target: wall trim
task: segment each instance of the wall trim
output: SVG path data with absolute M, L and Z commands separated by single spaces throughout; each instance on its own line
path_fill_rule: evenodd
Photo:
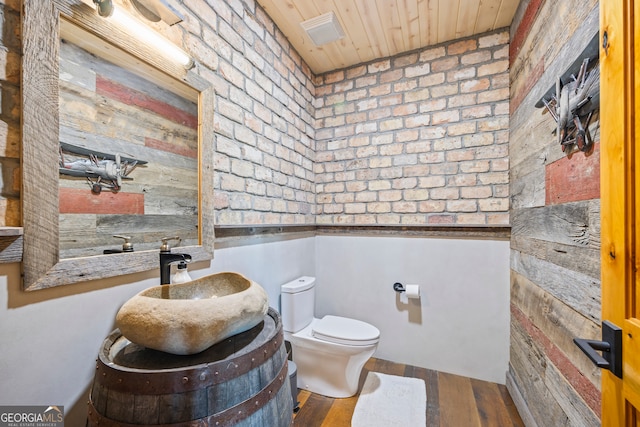
M 327 235 L 382 237 L 452 238 L 457 239 L 488 240 L 495 240 L 508 241 L 511 235 L 511 226 L 500 225 L 488 226 L 440 225 L 436 226 L 410 225 L 290 225 L 225 225 L 215 227 L 214 248 L 219 249 L 230 247 L 260 244 L 279 241 Z M 20 231 L 12 232 L 16 235 L 5 235 L 0 232 L 0 263 L 22 262 L 22 237 L 21 228 L 15 227 Z
M 530 411 L 528 406 L 510 370 L 506 373 L 506 387 L 525 426 L 528 427 L 538 427 L 538 426 Z
M 214 244 L 215 249 L 268 243 L 296 239 L 311 237 L 315 236 L 315 225 L 253 225 L 249 226 L 214 226 L 215 235 Z
M 433 226 L 425 225 L 316 225 L 318 235 L 340 235 L 361 236 L 384 237 L 420 237 L 443 238 L 502 240 L 510 240 L 511 230 L 511 226 L 506 226 L 444 225 Z
M 496 240 L 509 241 L 511 234 L 511 227 L 502 225 L 488 226 L 441 225 L 437 226 L 411 225 L 249 225 L 239 226 L 231 225 L 215 226 L 215 248 L 218 249 L 237 246 L 252 245 L 287 240 L 319 236 L 331 236 L 388 237 L 419 238 L 445 238 L 479 240 Z

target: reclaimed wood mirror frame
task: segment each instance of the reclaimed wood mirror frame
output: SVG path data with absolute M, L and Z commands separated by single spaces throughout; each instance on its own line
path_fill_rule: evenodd
M 130 38 L 125 29 L 119 28 L 107 19 L 99 17 L 89 0 L 24 0 L 22 14 L 23 55 L 21 88 L 22 92 L 22 191 L 21 195 L 24 236 L 22 267 L 23 290 L 33 290 L 141 272 L 159 268 L 158 250 L 65 259 L 59 258 L 59 198 L 58 194 L 59 120 L 59 56 L 61 19 L 105 41 L 115 52 L 124 51 L 133 62 L 118 65 L 131 70 L 143 68 L 143 73 L 151 75 L 169 85 L 178 85 L 184 90 L 191 90 L 198 100 L 198 228 L 200 245 L 180 247 L 179 251 L 189 253 L 195 262 L 213 259 L 214 228 L 213 223 L 213 118 L 214 90 L 211 84 L 193 72 L 165 59 L 152 49 Z

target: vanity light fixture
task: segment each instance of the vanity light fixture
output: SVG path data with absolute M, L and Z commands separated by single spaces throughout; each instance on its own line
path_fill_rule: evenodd
M 101 17 L 110 17 L 113 13 L 114 8 L 113 5 L 112 0 L 93 0 L 96 5 L 98 13 Z
M 153 22 L 158 22 L 161 20 L 171 26 L 183 21 L 183 16 L 165 0 L 129 0 L 129 1 L 135 10 L 146 19 Z
M 96 6 L 99 15 L 103 17 L 109 17 L 118 23 L 122 28 L 126 28 L 129 33 L 141 42 L 145 43 L 163 55 L 172 58 L 186 69 L 191 69 L 195 64 L 190 55 L 180 48 L 126 12 L 113 6 L 112 0 L 93 0 Z

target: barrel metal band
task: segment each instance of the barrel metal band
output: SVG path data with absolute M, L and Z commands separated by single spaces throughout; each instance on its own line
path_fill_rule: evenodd
M 288 362 L 285 357 L 283 365 L 279 372 L 270 383 L 257 393 L 248 399 L 240 403 L 221 412 L 200 419 L 175 423 L 158 425 L 158 427 L 226 427 L 235 425 L 245 419 L 249 417 L 265 406 L 273 399 L 277 396 L 285 381 L 288 381 Z M 90 400 L 88 404 L 89 408 L 88 413 L 88 423 L 89 427 L 97 426 L 104 427 L 139 427 L 139 424 L 131 424 L 106 418 L 99 414 Z
M 173 372 L 169 371 L 160 376 L 155 373 L 135 372 L 123 372 L 102 363 L 97 364 L 96 380 L 100 385 L 110 390 L 127 393 L 138 393 L 148 395 L 155 395 L 166 394 L 168 389 L 174 393 L 192 391 L 223 383 L 236 378 L 260 366 L 282 348 L 283 338 L 282 329 L 278 329 L 275 336 L 255 349 L 243 355 L 238 356 L 232 360 L 223 360 L 198 366 L 193 368 Z
M 278 392 L 282 387 L 285 380 L 288 381 L 288 362 L 286 358 L 280 371 L 276 376 L 266 387 L 250 398 L 234 406 L 223 411 L 208 417 L 208 426 L 232 426 L 251 416 L 270 401 L 277 396 Z

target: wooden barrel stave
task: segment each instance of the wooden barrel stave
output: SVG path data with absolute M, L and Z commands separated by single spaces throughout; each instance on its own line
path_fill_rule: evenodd
M 276 403 L 264 406 L 256 413 L 254 417 L 247 418 L 233 425 L 233 427 L 262 427 L 287 426 L 291 424 L 292 420 L 292 411 L 290 412 L 278 410 L 278 408 L 284 408 L 290 402 L 292 402 L 291 395 L 286 393 L 287 389 L 285 387 L 281 387 L 274 399 L 275 399 Z
M 229 425 L 251 427 L 271 427 L 290 426 L 292 418 L 292 405 L 287 372 L 287 355 L 283 340 L 279 314 L 270 308 L 262 326 L 232 337 L 204 354 L 192 358 L 194 364 L 185 369 L 172 365 L 182 363 L 190 357 L 161 354 L 152 350 L 131 348 L 117 349 L 119 339 L 117 330 L 105 341 L 91 392 L 89 426 L 100 425 L 217 426 Z M 119 366 L 112 360 L 123 362 L 132 368 Z M 148 363 L 155 366 L 150 371 L 143 367 Z M 158 366 L 170 368 L 160 369 L 161 375 L 157 376 Z M 233 423 L 224 420 L 228 416 L 233 417 Z M 233 414 L 239 407 L 242 415 Z M 138 361 L 139 353 L 144 355 Z

